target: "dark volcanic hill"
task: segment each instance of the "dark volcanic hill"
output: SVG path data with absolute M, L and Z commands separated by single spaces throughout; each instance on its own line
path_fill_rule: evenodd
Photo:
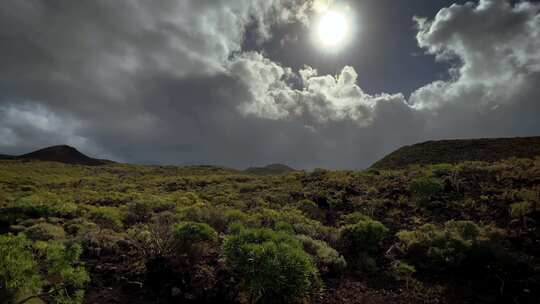
M 430 141 L 409 146 L 405 146 L 388 155 L 374 164 L 371 168 L 380 169 L 392 169 L 403 168 L 412 165 L 422 165 L 444 163 L 458 163 L 464 161 L 478 161 L 493 162 L 514 157 L 521 158 L 533 158 L 540 155 L 540 137 L 524 137 L 522 138 L 475 139 L 465 140 L 452 140 Z
M 25 159 L 47 161 L 59 162 L 69 164 L 86 165 L 90 166 L 103 165 L 111 162 L 111 161 L 96 159 L 90 157 L 80 152 L 76 149 L 70 146 L 64 145 L 60 145 L 58 146 L 54 146 L 42 149 L 26 154 L 16 157 L 16 159 Z
M 0 160 L 11 159 L 15 158 L 15 156 L 0 154 Z
M 273 164 L 263 167 L 251 167 L 245 170 L 244 172 L 252 174 L 263 175 L 275 175 L 284 174 L 296 171 L 296 170 L 286 165 L 280 164 Z

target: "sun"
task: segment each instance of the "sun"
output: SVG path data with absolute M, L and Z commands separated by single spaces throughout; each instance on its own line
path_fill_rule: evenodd
M 342 47 L 350 36 L 350 21 L 348 16 L 343 12 L 336 10 L 329 9 L 323 12 L 322 12 L 317 23 L 315 31 L 317 42 L 320 46 L 334 50 Z

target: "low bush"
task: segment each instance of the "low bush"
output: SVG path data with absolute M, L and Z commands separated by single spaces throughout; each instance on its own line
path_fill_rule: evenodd
M 135 252 L 138 256 L 139 262 L 143 264 L 150 260 L 158 258 L 162 258 L 174 255 L 176 251 L 175 239 L 172 232 L 172 225 L 176 222 L 176 218 L 174 214 L 164 213 L 153 217 L 149 223 L 137 225 L 128 230 L 127 235 L 130 242 L 135 248 Z
M 520 220 L 523 226 L 527 226 L 527 217 L 535 211 L 535 207 L 534 204 L 528 201 L 524 201 L 522 202 L 514 203 L 510 205 L 510 214 L 512 218 Z
M 231 267 L 239 274 L 243 281 L 245 289 L 249 296 L 250 303 L 289 303 L 296 299 L 306 296 L 313 292 L 318 280 L 317 270 L 310 256 L 303 250 L 299 241 L 289 234 L 281 232 L 277 232 L 267 229 L 241 229 L 239 233 L 228 238 L 223 247 L 223 253 Z
M 347 256 L 356 256 L 363 253 L 370 255 L 377 253 L 380 243 L 388 233 L 388 229 L 381 223 L 377 221 L 369 219 L 361 220 L 355 224 L 343 226 L 340 230 L 340 245 L 342 249 Z
M 0 221 L 11 223 L 20 218 L 30 218 L 51 217 L 70 218 L 74 218 L 79 215 L 78 208 L 76 204 L 68 202 L 62 202 L 48 203 L 37 201 L 34 199 L 28 199 L 24 198 L 13 202 L 9 204 L 5 208 L 1 208 L 0 217 Z
M 123 216 L 119 209 L 115 207 L 100 206 L 100 207 L 91 206 L 87 206 L 89 213 L 90 219 L 96 223 L 100 227 L 105 229 L 109 229 L 118 230 L 123 227 L 122 219 L 123 221 Z
M 64 230 L 62 226 L 50 224 L 51 223 L 42 222 L 44 223 L 39 223 L 32 226 L 25 230 L 24 232 L 30 239 L 35 240 L 40 240 L 44 241 L 53 240 L 58 240 L 65 239 L 66 235 Z
M 200 254 L 201 245 L 215 243 L 218 239 L 218 233 L 211 227 L 205 223 L 185 222 L 173 226 L 172 230 L 172 234 L 177 247 L 178 253 L 187 255 L 193 257 Z
M 470 221 L 449 221 L 441 228 L 431 224 L 426 224 L 413 231 L 401 231 L 397 235 L 405 252 L 410 260 L 419 267 L 425 269 L 441 269 L 457 268 L 463 265 L 464 261 L 471 256 L 475 249 L 485 242 L 489 241 L 489 237 L 485 229 Z
M 408 290 L 410 281 L 413 279 L 413 276 L 416 271 L 415 267 L 406 263 L 402 261 L 396 260 L 391 263 L 390 270 L 392 275 L 396 280 L 403 281 L 406 283 L 406 287 Z
M 24 236 L 0 235 L 0 303 L 7 303 L 12 302 L 18 295 L 33 294 L 39 293 L 43 285 L 43 280 L 39 273 L 38 265 L 32 254 L 32 243 Z
M 306 199 L 299 201 L 298 204 L 298 208 L 308 217 L 312 219 L 319 220 L 325 219 L 324 218 L 325 214 L 323 210 L 320 209 L 318 205 L 314 202 L 310 200 Z
M 138 201 L 127 204 L 124 219 L 125 224 L 132 224 L 137 223 L 146 222 L 152 217 L 153 208 L 151 204 L 147 202 L 141 202 Z
M 40 241 L 33 243 L 24 236 L 0 235 L 0 299 L 2 303 L 11 302 L 24 303 L 35 298 L 56 303 L 82 303 L 84 292 L 83 288 L 89 280 L 89 276 L 79 262 L 79 258 L 82 251 L 81 247 L 75 244 L 67 245 L 57 242 L 46 242 Z
M 311 255 L 316 263 L 317 267 L 321 274 L 333 275 L 337 275 L 342 273 L 346 267 L 347 264 L 343 256 L 337 251 L 325 242 L 324 241 L 312 239 L 311 237 L 303 235 L 298 235 L 297 238 L 301 243 L 305 251 Z
M 121 254 L 123 248 L 119 244 L 125 241 L 126 238 L 124 234 L 116 232 L 112 230 L 108 229 L 103 229 L 99 231 L 95 230 L 87 232 L 80 238 L 85 250 L 85 254 L 95 257 L 108 256 L 113 256 Z
M 411 181 L 409 187 L 409 191 L 414 194 L 422 196 L 429 196 L 434 195 L 443 191 L 444 189 L 444 185 L 439 179 L 430 177 L 424 177 L 420 178 L 417 178 Z
M 355 224 L 361 221 L 370 220 L 369 216 L 366 215 L 360 212 L 355 212 L 341 216 L 340 224 L 343 225 L 348 225 Z

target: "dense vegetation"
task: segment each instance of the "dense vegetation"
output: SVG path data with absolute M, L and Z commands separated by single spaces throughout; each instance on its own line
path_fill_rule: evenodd
M 540 158 L 504 160 L 496 163 L 468 162 L 451 165 L 416 166 L 401 170 L 335 171 L 293 172 L 282 175 L 259 175 L 213 167 L 167 167 L 112 164 L 91 167 L 34 161 L 0 160 L 0 303 L 292 303 L 296 302 L 327 303 L 540 303 Z

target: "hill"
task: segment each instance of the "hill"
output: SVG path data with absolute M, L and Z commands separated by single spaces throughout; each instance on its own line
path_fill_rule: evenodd
M 409 146 L 405 146 L 388 155 L 374 164 L 371 168 L 380 169 L 388 169 L 403 168 L 413 165 L 424 165 L 444 163 L 451 163 L 453 164 L 465 161 L 484 161 L 489 163 L 514 157 L 519 158 L 533 158 L 540 155 L 540 137 L 525 137 L 521 138 L 472 139 L 468 140 L 452 140 L 430 141 Z
M 251 167 L 245 170 L 244 172 L 251 174 L 262 175 L 277 175 L 289 173 L 296 171 L 296 170 L 286 165 L 280 164 L 273 164 L 262 167 Z
M 12 159 L 16 157 L 9 155 L 0 154 L 0 160 Z
M 57 146 L 53 146 L 38 150 L 27 154 L 21 155 L 16 157 L 16 159 L 24 159 L 35 160 L 48 161 L 59 162 L 69 164 L 85 165 L 92 166 L 103 165 L 111 162 L 111 161 L 92 158 L 80 152 L 76 149 L 70 146 L 64 145 L 59 145 Z

